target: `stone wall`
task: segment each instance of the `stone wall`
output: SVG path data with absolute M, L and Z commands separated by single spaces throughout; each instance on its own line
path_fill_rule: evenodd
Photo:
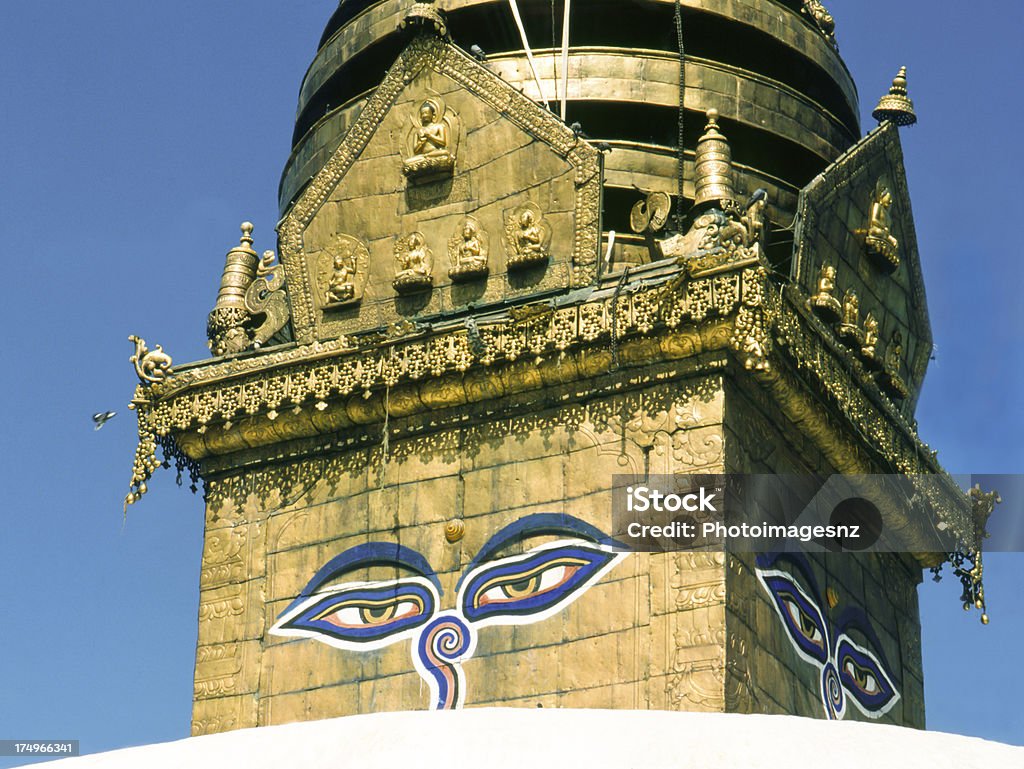
M 338 649 L 308 638 L 282 638 L 267 631 L 323 564 L 352 546 L 371 541 L 397 542 L 424 555 L 441 582 L 441 608 L 452 608 L 457 580 L 485 542 L 504 526 L 534 513 L 565 513 L 611 533 L 611 477 L 617 473 L 722 471 L 724 391 L 719 377 L 694 377 L 632 391 L 472 425 L 392 442 L 385 458 L 379 446 L 257 470 L 245 470 L 246 484 L 224 479 L 211 485 L 202 581 L 193 732 L 200 733 L 374 711 L 428 708 L 428 685 L 413 666 L 408 641 L 367 652 Z M 464 663 L 467 705 L 724 710 L 725 560 L 721 554 L 629 554 L 599 582 L 557 614 L 531 624 L 481 628 L 474 656 Z M 452 544 L 445 538 L 446 525 L 457 519 L 465 524 L 465 538 Z M 372 566 L 343 579 L 382 579 L 397 576 Z M 517 542 L 497 555 L 509 555 L 526 545 Z

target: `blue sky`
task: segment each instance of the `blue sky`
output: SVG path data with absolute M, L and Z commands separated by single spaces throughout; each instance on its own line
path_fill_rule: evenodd
M 166 472 L 157 475 L 150 495 L 122 522 L 121 508 L 134 450 L 129 332 L 161 345 L 180 362 L 206 357 L 205 318 L 214 300 L 225 251 L 237 242 L 239 221 L 256 223 L 256 249 L 274 248 L 277 182 L 288 153 L 298 86 L 334 4 L 333 0 L 127 2 L 123 0 L 37 0 L 5 3 L 0 31 L 0 230 L 6 273 L 3 389 L 6 408 L 1 474 L 7 500 L 0 542 L 0 739 L 79 739 L 87 752 L 185 737 L 189 727 L 203 505 Z M 1019 147 L 1022 6 L 1005 0 L 986 3 L 984 12 L 963 1 L 832 0 L 842 52 L 860 88 L 865 116 L 903 63 L 922 122 L 903 135 L 937 352 L 918 411 L 922 434 L 952 472 L 1020 473 L 1024 416 L 1018 400 L 1024 385 L 1018 342 L 1024 321 L 1017 199 L 1022 172 Z M 954 582 L 925 583 L 921 593 L 929 727 L 1024 744 L 1024 669 L 1015 661 L 1024 627 L 1021 554 L 999 554 L 986 564 L 991 626 L 960 610 Z M 104 430 L 93 432 L 89 416 L 102 408 L 121 412 Z

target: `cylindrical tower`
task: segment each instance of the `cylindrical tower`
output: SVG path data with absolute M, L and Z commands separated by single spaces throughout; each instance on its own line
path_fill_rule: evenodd
M 640 190 L 683 194 L 684 209 L 694 200 L 694 147 L 704 128 L 707 109 L 719 111 L 721 128 L 732 146 L 738 196 L 764 187 L 772 203 L 770 219 L 788 226 L 796 207 L 797 192 L 859 137 L 858 98 L 854 83 L 835 46 L 830 22 L 815 15 L 821 5 L 800 0 L 678 0 L 578 0 L 570 6 L 567 79 L 561 68 L 564 1 L 518 0 L 527 40 L 533 52 L 539 83 L 534 79 L 509 2 L 505 0 L 443 0 L 437 4 L 446 13 L 453 39 L 467 51 L 476 46 L 485 53 L 485 66 L 535 99 L 543 97 L 560 113 L 563 81 L 567 81 L 566 123 L 577 123 L 589 138 L 608 142 L 612 149 L 606 160 L 604 229 L 629 232 L 628 213 Z M 283 213 L 330 156 L 405 43 L 395 27 L 411 5 L 407 0 L 343 0 L 329 21 L 301 88 L 291 154 L 283 173 L 278 199 Z M 678 146 L 681 133 L 684 147 L 681 186 Z M 680 90 L 685 91 L 683 114 L 679 112 Z

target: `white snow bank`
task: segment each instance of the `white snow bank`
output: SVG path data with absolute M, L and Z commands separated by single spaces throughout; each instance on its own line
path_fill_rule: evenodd
M 461 711 L 382 713 L 243 730 L 62 760 L 45 764 L 56 769 L 194 769 L 210 767 L 244 767 L 248 769 L 397 769 L 401 767 L 444 767 L 448 769 L 524 769 L 596 767 L 623 769 L 778 769 L 789 766 L 827 766 L 831 769 L 934 769 L 941 766 L 1016 769 L 1024 768 L 1024 748 L 954 735 L 855 722 L 832 722 L 798 717 L 637 711 L 475 708 Z

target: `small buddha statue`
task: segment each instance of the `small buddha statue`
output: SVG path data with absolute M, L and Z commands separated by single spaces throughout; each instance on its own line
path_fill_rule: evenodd
M 894 271 L 899 265 L 899 244 L 897 240 L 891 233 L 891 228 L 889 212 L 892 204 L 892 195 L 887 186 L 880 182 L 876 189 L 872 203 L 866 240 L 866 244 L 870 253 L 879 258 L 880 265 L 888 272 Z
M 818 272 L 817 291 L 808 301 L 808 305 L 811 310 L 826 322 L 834 322 L 839 320 L 842 315 L 842 307 L 839 301 L 833 294 L 835 289 L 836 269 L 833 265 L 823 264 Z
M 861 349 L 861 356 L 866 366 L 872 369 L 876 369 L 881 367 L 881 362 L 877 355 L 877 345 L 879 337 L 879 324 L 877 320 L 870 311 L 866 316 L 864 322 L 864 326 L 863 343 Z
M 398 240 L 395 249 L 396 260 L 399 268 L 393 281 L 393 286 L 398 293 L 408 293 L 422 290 L 433 285 L 433 279 L 431 274 L 432 264 L 432 255 L 430 250 L 426 245 L 424 236 L 417 231 L 407 236 Z
M 902 335 L 898 328 L 893 334 L 886 348 L 884 369 L 878 374 L 878 383 L 884 391 L 894 398 L 902 400 L 908 396 L 908 389 L 900 373 L 904 355 Z
M 543 252 L 543 246 L 541 230 L 536 224 L 533 212 L 528 209 L 521 214 L 519 225 L 518 241 L 520 253 L 524 255 L 541 255 Z
M 441 177 L 452 174 L 455 161 L 452 144 L 452 128 L 445 116 L 440 101 L 429 99 L 421 104 L 418 113 L 418 125 L 414 128 L 410 138 L 410 144 L 413 155 L 403 162 L 403 172 L 407 177 L 420 179 Z
M 842 305 L 842 319 L 838 329 L 839 336 L 859 349 L 863 340 L 863 332 L 860 327 L 859 302 L 856 292 L 852 289 L 847 289 Z
M 551 237 L 551 227 L 541 213 L 539 208 L 534 203 L 528 203 L 514 210 L 506 220 L 506 246 L 509 256 L 507 265 L 510 270 L 523 269 L 545 263 L 549 257 L 548 249 Z
M 351 300 L 356 292 L 353 280 L 355 276 L 355 270 L 352 258 L 339 255 L 334 258 L 333 265 L 333 271 L 326 291 L 328 303 L 342 303 Z
M 453 281 L 468 280 L 486 275 L 488 271 L 488 259 L 486 237 L 480 230 L 478 223 L 473 218 L 467 218 L 459 229 L 449 242 L 449 255 L 453 265 L 449 275 Z

